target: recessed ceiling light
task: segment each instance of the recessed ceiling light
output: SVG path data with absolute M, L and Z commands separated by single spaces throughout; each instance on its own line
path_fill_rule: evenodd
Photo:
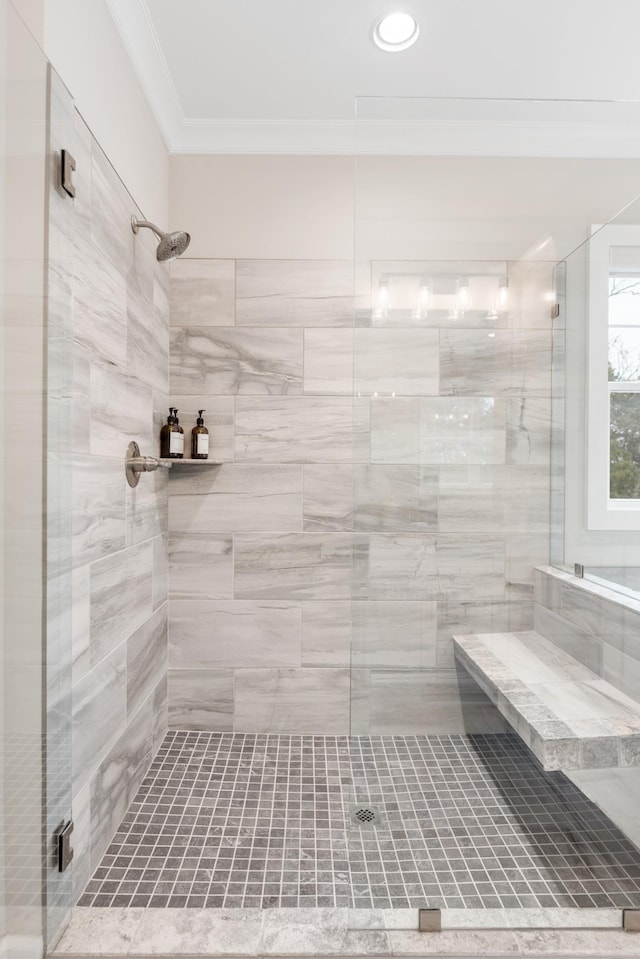
M 399 52 L 408 48 L 417 40 L 419 33 L 419 25 L 416 19 L 408 13 L 397 12 L 385 15 L 376 21 L 373 28 L 373 39 L 378 47 L 389 52 Z

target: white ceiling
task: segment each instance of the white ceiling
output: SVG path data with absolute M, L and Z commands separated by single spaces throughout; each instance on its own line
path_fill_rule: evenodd
M 357 97 L 562 98 L 604 100 L 640 100 L 640 0 L 375 0 L 107 0 L 170 149 L 174 152 L 257 153 L 344 153 L 353 151 L 353 116 Z M 481 103 L 452 127 L 449 117 L 431 118 L 428 135 L 412 133 L 403 146 L 406 130 L 393 122 L 394 109 L 374 110 L 360 147 L 367 152 L 537 153 L 544 155 L 640 155 L 640 108 L 630 107 L 627 117 L 594 115 L 568 133 L 570 112 L 543 119 L 545 132 L 559 139 L 555 146 L 541 137 L 540 118 L 530 118 L 514 133 L 514 116 L 496 117 L 479 133 L 470 120 L 487 120 Z M 371 24 L 382 12 L 403 9 L 418 17 L 422 31 L 416 45 L 401 54 L 388 54 L 375 47 L 370 38 Z

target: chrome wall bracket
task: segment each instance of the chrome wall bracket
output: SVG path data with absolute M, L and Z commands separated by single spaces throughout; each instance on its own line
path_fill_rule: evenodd
M 64 148 L 61 152 L 61 185 L 63 189 L 71 198 L 75 198 L 76 194 L 76 188 L 73 179 L 73 173 L 76 169 L 76 162 L 74 157 Z
M 74 851 L 71 846 L 71 837 L 74 827 L 73 820 L 67 822 L 62 824 L 56 831 L 54 838 L 56 850 L 56 856 L 58 871 L 62 873 L 67 869 L 74 857 Z

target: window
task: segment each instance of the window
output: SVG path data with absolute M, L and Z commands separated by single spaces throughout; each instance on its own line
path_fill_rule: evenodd
M 640 226 L 616 225 L 605 226 L 590 239 L 589 251 L 588 314 L 589 318 L 588 365 L 588 528 L 613 530 L 640 529 Z

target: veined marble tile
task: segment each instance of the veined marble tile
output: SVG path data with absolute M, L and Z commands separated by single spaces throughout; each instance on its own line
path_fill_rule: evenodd
M 439 334 L 437 330 L 421 329 L 356 329 L 354 333 L 354 362 L 353 367 L 354 387 L 355 393 L 403 395 L 437 395 L 439 391 Z
M 341 394 L 352 395 L 354 388 L 354 331 L 350 329 L 334 329 L 305 329 L 304 334 L 304 393 L 309 394 Z
M 349 669 L 315 667 L 310 669 L 236 669 L 234 677 L 234 698 L 235 704 L 234 731 L 289 734 L 346 735 L 349 729 Z
M 368 433 L 366 410 L 361 406 L 354 406 L 352 398 L 334 397 L 305 397 L 259 398 L 237 397 L 236 402 L 236 460 L 247 462 L 320 462 L 345 463 L 364 456 L 358 444 L 360 438 Z
M 478 394 L 498 396 L 549 396 L 551 387 L 551 333 L 543 331 L 512 331 L 500 330 L 490 333 L 471 330 L 442 330 L 440 336 L 440 390 L 443 395 L 469 395 Z
M 235 596 L 240 599 L 349 599 L 351 594 L 352 538 L 349 533 L 289 533 L 280 534 L 236 533 L 235 538 Z
M 74 340 L 98 354 L 106 360 L 123 368 L 126 363 L 127 341 L 127 313 L 126 282 L 124 277 L 91 243 L 76 243 L 74 262 L 73 295 L 73 332 Z
M 127 640 L 127 713 L 130 718 L 153 692 L 167 670 L 168 650 L 167 608 L 165 604 L 154 612 Z
M 351 261 L 307 260 L 238 260 L 236 267 L 236 325 L 297 326 L 317 326 L 324 327 L 353 325 L 353 294 L 354 290 L 353 265 Z
M 168 531 L 168 471 L 161 468 L 156 471 L 143 475 L 137 487 L 131 488 L 126 483 L 126 545 L 133 545 L 161 535 Z
M 479 687 L 463 670 L 441 669 L 398 671 L 387 669 L 361 669 L 354 672 L 354 684 L 353 693 L 357 723 L 351 735 L 415 735 L 499 732 L 505 731 L 507 724 Z
M 352 465 L 334 464 L 306 464 L 304 468 L 303 523 L 305 531 L 342 530 L 348 531 L 353 528 L 354 471 Z
M 182 909 L 145 909 L 143 918 L 136 931 L 131 954 L 143 955 L 199 956 L 232 955 L 238 957 L 261 955 L 263 912 L 259 909 L 247 908 L 231 910 L 186 908 Z
M 139 214 L 135 209 L 130 197 L 110 162 L 96 141 L 92 139 L 91 159 L 92 163 L 91 176 L 91 239 L 116 268 L 120 275 L 125 276 L 130 272 L 134 255 L 134 244 L 151 244 L 154 238 L 146 235 L 150 231 L 142 231 L 137 237 L 132 233 L 130 221 L 132 213 Z
M 302 392 L 302 330 L 263 328 L 180 327 L 172 329 L 170 343 L 171 371 L 170 378 L 172 391 L 201 396 L 212 393 L 257 395 L 268 394 L 298 394 Z
M 119 552 L 94 563 L 91 568 L 91 659 L 93 664 L 98 663 L 107 652 L 120 643 L 148 618 L 152 610 L 152 571 L 153 555 L 152 544 L 148 542 Z
M 436 666 L 437 603 L 433 602 L 403 602 L 366 601 L 353 603 L 352 614 L 353 620 L 352 663 L 354 667 L 426 668 Z
M 222 601 L 191 599 L 187 600 L 172 600 L 170 607 L 170 668 L 199 668 L 244 666 L 300 666 L 301 612 L 299 603 L 259 601 Z
M 230 326 L 234 324 L 235 312 L 235 259 L 188 259 L 184 257 L 170 262 L 170 322 L 172 326 Z
M 168 385 L 169 371 L 169 347 L 168 316 L 162 316 L 153 305 L 151 292 L 148 297 L 144 297 L 134 282 L 130 280 L 127 291 L 127 368 L 129 373 L 134 375 L 142 382 L 159 391 L 165 391 Z
M 169 729 L 183 729 L 225 731 L 233 731 L 233 670 L 219 668 L 201 669 L 168 669 Z
M 115 368 L 92 362 L 90 376 L 91 437 L 90 448 L 92 454 L 117 457 L 121 461 L 124 457 L 129 441 L 139 442 L 141 450 L 150 449 L 153 442 L 152 430 L 153 420 L 153 403 L 151 390 L 140 383 L 136 377 L 121 374 Z
M 524 464 L 549 466 L 551 454 L 551 400 L 547 397 L 527 397 L 510 398 L 506 399 L 506 461 L 510 464 Z
M 499 464 L 505 462 L 505 409 L 503 400 L 488 397 L 430 397 L 421 399 L 417 397 L 373 398 L 371 402 L 371 461 L 377 463 L 454 464 Z
M 640 661 L 629 656 L 605 642 L 602 646 L 602 675 L 610 683 L 627 695 L 637 700 L 639 699 L 640 681 Z
M 171 532 L 169 536 L 169 587 L 172 600 L 201 599 L 229 599 L 233 597 L 233 537 L 228 534 L 217 534 L 209 532 Z
M 81 955 L 94 948 L 97 941 L 116 955 L 120 952 L 126 954 L 132 945 L 134 932 L 143 917 L 149 910 L 135 907 L 98 909 L 74 907 L 70 920 L 55 950 L 56 954 L 65 955 Z
M 153 737 L 152 748 L 153 756 L 155 756 L 167 733 L 168 729 L 168 686 L 167 673 L 165 673 L 155 689 L 153 695 Z
M 437 666 L 453 667 L 455 663 L 453 649 L 453 635 L 521 631 L 533 629 L 533 603 L 524 600 L 494 601 L 449 601 L 445 599 L 438 603 Z
M 150 700 L 135 714 L 118 740 L 101 763 L 91 781 L 91 858 L 92 870 L 97 867 L 149 768 L 152 760 L 152 704 Z
M 326 601 L 320 602 L 305 600 L 301 603 L 302 615 L 302 637 L 301 666 L 349 666 L 351 659 L 352 627 L 352 603 L 348 601 Z
M 526 531 L 548 533 L 549 485 L 548 468 L 536 466 L 471 466 L 440 466 L 440 478 L 438 508 L 438 524 L 440 530 L 449 532 L 468 531 Z M 545 562 L 546 552 L 541 557 L 537 554 L 531 557 L 538 562 Z
M 436 561 L 436 539 L 434 535 L 402 533 L 376 534 L 369 536 L 368 563 L 368 576 L 366 586 L 366 595 L 371 598 L 390 600 L 426 600 L 437 599 L 439 592 Z
M 437 536 L 400 533 L 398 534 L 370 534 L 368 589 L 370 598 L 436 600 L 505 599 L 504 563 L 504 537 L 486 534 L 441 534 Z
M 152 606 L 154 610 L 163 604 L 168 599 L 168 584 L 169 554 L 168 535 L 154 537 L 152 544 L 153 552 L 152 579 Z
M 520 598 L 529 600 L 533 600 L 534 588 L 534 572 L 535 566 L 546 563 L 549 552 L 549 538 L 548 531 L 525 533 L 507 533 L 506 538 L 505 569 L 507 588 L 507 594 L 510 599 Z
M 562 650 L 598 674 L 602 676 L 602 658 L 603 650 L 601 640 L 592 634 L 579 629 L 561 617 L 537 603 L 534 607 L 534 630 L 549 639 Z
M 73 508 L 72 519 L 73 541 L 73 561 L 75 565 L 83 565 L 123 548 L 125 544 L 125 519 L 126 485 L 123 481 L 123 459 L 89 456 L 74 456 L 72 460 L 73 478 Z M 67 522 L 61 516 L 60 523 Z
M 199 409 L 205 408 L 204 420 L 209 432 L 209 459 L 215 462 L 228 462 L 234 460 L 234 396 L 210 396 L 200 398 L 178 394 L 172 394 L 172 405 L 176 406 L 186 435 L 195 424 Z M 170 475 L 171 489 L 180 475 L 177 467 Z M 168 410 L 162 410 L 162 426 L 166 421 Z M 159 429 L 156 433 L 156 447 L 159 451 Z M 192 480 L 194 479 L 193 470 L 190 470 Z
M 404 531 L 417 532 L 437 529 L 438 503 L 438 468 L 409 465 L 389 465 L 375 464 L 369 466 L 359 465 L 353 466 L 354 529 L 366 531 Z
M 302 526 L 302 466 L 229 464 L 218 467 L 193 469 L 177 476 L 172 482 L 169 509 L 169 526 L 172 531 L 205 532 L 276 530 L 300 530 Z
M 123 643 L 105 657 L 73 686 L 73 790 L 75 794 L 87 783 L 126 725 L 126 650 Z

